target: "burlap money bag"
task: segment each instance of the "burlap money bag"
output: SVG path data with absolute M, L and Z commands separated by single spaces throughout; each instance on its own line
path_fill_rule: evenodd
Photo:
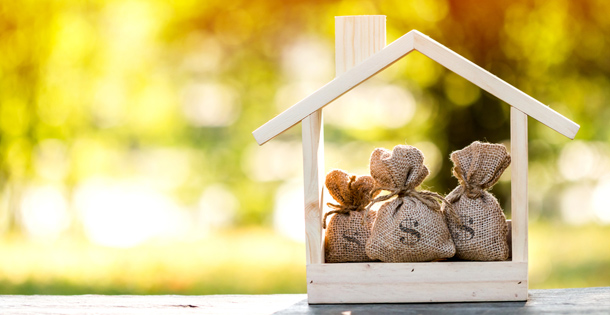
M 449 225 L 456 248 L 456 258 L 468 260 L 490 261 L 495 260 L 507 260 L 509 253 L 509 248 L 507 240 L 508 229 L 505 216 L 497 200 L 488 190 L 497 182 L 504 171 L 510 164 L 511 158 L 507 150 L 503 145 L 484 143 L 476 141 L 463 149 L 452 153 L 451 158 L 454 164 L 453 173 L 460 183 L 446 198 L 461 221 L 457 222 L 453 217 L 447 216 Z
M 333 210 L 326 213 L 323 219 L 323 226 L 326 230 L 325 243 L 325 259 L 326 263 L 372 261 L 365 253 L 365 245 L 376 216 L 376 212 L 365 209 L 369 202 L 374 185 L 373 179 L 369 176 L 359 176 L 348 174 L 340 170 L 333 170 L 326 177 L 326 186 L 331 196 L 336 200 L 338 204 L 327 203 Z M 334 214 L 331 218 L 327 229 L 325 220 L 330 214 Z
M 397 145 L 392 152 L 379 148 L 372 153 L 370 160 L 370 167 L 371 175 L 375 181 L 376 187 L 374 191 L 383 190 L 391 193 L 375 198 L 369 207 L 376 202 L 388 200 L 395 196 L 397 197 L 382 205 L 377 214 L 377 218 L 366 246 L 366 252 L 369 257 L 387 262 L 408 262 L 429 261 L 452 257 L 455 253 L 455 248 L 439 202 L 443 200 L 441 196 L 432 192 L 415 190 L 429 174 L 427 167 L 423 165 L 424 156 L 417 148 L 405 145 Z

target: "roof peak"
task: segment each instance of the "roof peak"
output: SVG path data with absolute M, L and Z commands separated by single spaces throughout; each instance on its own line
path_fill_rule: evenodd
M 539 121 L 570 139 L 574 138 L 580 126 L 547 106 L 521 91 L 424 34 L 414 29 L 399 38 L 365 60 L 334 79 L 313 93 L 269 121 L 254 131 L 253 134 L 257 142 L 261 145 L 293 126 L 317 110 L 322 108 L 376 74 L 388 67 L 414 50 L 418 51 L 486 91 L 531 117 Z

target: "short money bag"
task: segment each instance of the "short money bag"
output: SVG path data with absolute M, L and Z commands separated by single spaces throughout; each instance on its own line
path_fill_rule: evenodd
M 371 197 L 371 193 L 374 187 L 374 180 L 369 176 L 359 176 L 348 174 L 341 170 L 333 170 L 326 177 L 326 186 L 331 196 L 337 201 L 338 205 L 328 203 L 328 207 L 335 209 L 326 213 L 324 217 L 323 227 L 326 228 L 326 217 L 333 214 L 326 231 L 325 244 L 325 259 L 327 263 L 372 261 L 365 253 L 365 245 L 377 213 L 366 209 Z
M 511 158 L 507 150 L 503 145 L 484 143 L 476 141 L 463 149 L 452 153 L 451 158 L 454 164 L 453 173 L 460 183 L 446 198 L 461 222 L 456 221 L 454 217 L 447 215 L 449 225 L 456 248 L 456 257 L 465 260 L 491 261 L 498 260 L 507 260 L 509 253 L 509 248 L 507 238 L 508 229 L 505 216 L 496 198 L 488 190 L 497 182 L 504 171 L 510 164 Z

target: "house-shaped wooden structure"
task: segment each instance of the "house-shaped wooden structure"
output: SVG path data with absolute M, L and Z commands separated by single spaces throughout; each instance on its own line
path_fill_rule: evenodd
M 253 132 L 256 141 L 261 145 L 301 121 L 303 142 L 307 268 L 308 303 L 377 303 L 408 302 L 495 301 L 527 300 L 528 276 L 528 187 L 527 183 L 528 161 L 528 134 L 527 117 L 530 116 L 572 140 L 580 128 L 577 124 L 427 36 L 414 29 L 385 47 L 385 16 L 336 17 L 336 51 L 337 75 L 335 79 L 268 122 Z M 415 263 L 324 263 L 323 232 L 322 228 L 324 171 L 322 108 L 334 100 L 414 50 L 423 54 L 507 103 L 511 108 L 510 128 L 512 164 L 511 177 L 512 233 L 512 260 L 489 262 L 461 261 Z

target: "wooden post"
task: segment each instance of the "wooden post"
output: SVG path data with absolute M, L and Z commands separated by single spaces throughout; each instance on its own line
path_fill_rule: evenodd
M 514 107 L 511 107 L 511 154 L 512 158 L 511 175 L 511 205 L 512 227 L 512 260 L 516 262 L 528 262 L 528 128 L 527 115 Z
M 303 169 L 304 173 L 304 202 L 306 245 L 306 264 L 319 264 L 324 263 L 323 246 L 323 231 L 321 223 L 322 218 L 323 200 L 324 174 L 324 148 L 322 111 L 321 109 L 302 120 Z
M 322 224 L 323 208 L 324 165 L 323 120 L 322 109 L 316 111 L 302 121 L 302 135 L 304 167 L 304 203 L 306 238 L 306 264 L 319 264 L 324 263 L 323 234 Z M 337 76 L 359 63 L 376 52 L 384 48 L 386 43 L 385 24 L 385 16 L 345 16 L 336 18 L 335 22 L 336 30 L 336 72 Z

